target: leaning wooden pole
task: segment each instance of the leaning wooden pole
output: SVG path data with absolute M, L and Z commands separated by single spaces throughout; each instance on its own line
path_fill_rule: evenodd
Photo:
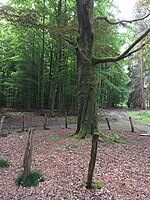
M 106 120 L 109 130 L 111 130 L 111 128 L 110 123 L 108 118 L 106 118 Z
M 86 188 L 88 189 L 92 188 L 92 180 L 95 167 L 97 153 L 98 141 L 99 135 L 100 134 L 96 133 L 93 135 L 92 141 L 91 156 L 89 164 L 88 172 L 87 181 Z
M 68 127 L 67 114 L 67 112 L 65 112 L 65 126 L 66 130 Z
M 22 121 L 22 130 L 20 131 L 24 132 L 25 128 L 25 118 L 23 114 Z
M 32 128 L 29 132 L 29 134 L 26 148 L 23 161 L 23 169 L 24 167 L 23 174 L 23 183 L 25 183 L 28 176 L 31 170 L 31 166 L 32 152 L 32 145 L 33 147 L 32 143 L 33 135 L 33 131 Z
M 132 122 L 132 118 L 130 116 L 129 119 L 131 127 L 131 132 L 134 132 L 134 127 Z

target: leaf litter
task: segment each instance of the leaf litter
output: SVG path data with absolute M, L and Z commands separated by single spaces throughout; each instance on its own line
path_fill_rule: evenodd
M 69 137 L 75 130 L 75 125 L 70 125 L 70 129 L 65 129 L 59 126 L 52 126 L 50 130 L 36 130 L 34 134 L 33 143 L 32 170 L 39 170 L 45 175 L 45 182 L 40 182 L 38 186 L 29 188 L 16 187 L 14 179 L 22 169 L 23 157 L 27 139 L 27 132 L 21 134 L 11 134 L 6 137 L 0 138 L 0 157 L 2 157 L 9 160 L 10 167 L 6 169 L 0 169 L 0 200 L 150 200 L 150 141 L 148 137 L 143 137 L 139 136 L 139 133 L 132 133 L 128 131 L 124 132 L 115 130 L 115 133 L 127 138 L 126 144 L 109 143 L 104 145 L 99 142 L 96 166 L 94 174 L 94 180 L 104 182 L 106 186 L 100 190 L 87 190 L 85 187 L 88 165 L 90 157 L 91 139 L 83 140 L 79 140 Z

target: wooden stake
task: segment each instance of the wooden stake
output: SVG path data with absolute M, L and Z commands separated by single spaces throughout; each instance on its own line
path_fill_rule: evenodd
M 111 125 L 110 127 L 109 119 L 107 117 L 106 120 L 109 130 L 111 130 Z
M 92 181 L 95 165 L 96 161 L 97 151 L 98 142 L 99 134 L 94 134 L 92 140 L 91 156 L 89 164 L 88 173 L 87 179 L 87 183 L 86 188 L 88 189 L 92 188 Z
M 25 124 L 24 116 L 23 114 L 22 121 L 22 132 L 24 132 Z
M 67 114 L 67 112 L 65 112 L 65 126 L 66 130 L 68 127 Z
M 47 124 L 47 121 L 48 117 L 49 116 L 45 115 L 45 120 L 43 125 L 43 129 L 46 130 L 47 126 L 46 128 Z
M 25 183 L 28 176 L 31 170 L 31 165 L 32 149 L 32 143 L 33 135 L 33 131 L 32 128 L 29 132 L 29 134 L 26 148 L 23 161 L 23 169 L 24 167 L 23 176 L 23 183 Z
M 2 130 L 3 124 L 5 116 L 2 116 L 0 126 L 0 133 Z
M 134 127 L 132 122 L 132 118 L 130 116 L 129 119 L 131 127 L 131 132 L 134 132 Z

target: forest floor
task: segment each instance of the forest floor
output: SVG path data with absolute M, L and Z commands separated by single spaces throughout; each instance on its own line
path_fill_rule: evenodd
M 4 112 L 0 114 L 0 116 L 5 115 L 3 131 L 12 133 L 5 137 L 0 137 L 0 157 L 3 158 L 8 159 L 10 163 L 10 168 L 0 169 L 0 200 L 150 200 L 150 136 L 141 136 L 142 133 L 150 134 L 150 124 L 133 121 L 135 128 L 135 133 L 130 133 L 130 124 L 123 110 L 104 110 L 99 112 L 99 121 L 100 129 L 104 134 L 113 133 L 120 135 L 124 137 L 124 140 L 120 143 L 111 142 L 107 143 L 103 143 L 99 142 L 96 166 L 94 174 L 94 181 L 101 181 L 105 183 L 105 187 L 99 190 L 97 189 L 88 190 L 85 188 L 85 184 L 87 176 L 87 171 L 90 157 L 91 139 L 80 140 L 69 136 L 76 131 L 76 117 L 68 117 L 68 128 L 64 129 L 64 117 L 49 118 L 46 125 L 51 129 L 47 130 L 42 130 L 44 119 L 44 117 L 40 117 L 33 113 L 23 113 L 25 117 L 25 129 L 32 127 L 36 129 L 34 133 L 33 142 L 32 170 L 41 170 L 45 177 L 45 182 L 40 182 L 38 186 L 29 188 L 17 187 L 14 180 L 21 170 L 26 143 L 27 142 L 28 132 L 18 133 L 21 129 L 22 119 L 22 113 L 16 112 Z M 105 121 L 105 117 L 109 118 L 112 130 L 110 132 Z

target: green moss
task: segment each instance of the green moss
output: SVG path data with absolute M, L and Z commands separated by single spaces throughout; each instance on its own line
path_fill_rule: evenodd
M 85 139 L 86 136 L 86 132 L 82 130 L 80 130 L 81 131 L 77 134 L 74 134 L 74 137 L 77 139 Z
M 0 159 L 0 168 L 8 168 L 10 166 L 8 160 L 4 159 Z
M 26 187 L 32 187 L 38 185 L 38 183 L 44 181 L 44 177 L 42 173 L 38 171 L 33 171 L 35 172 L 30 172 L 25 181 L 24 183 L 23 180 L 23 172 L 20 173 L 17 177 L 15 181 L 16 185 Z

